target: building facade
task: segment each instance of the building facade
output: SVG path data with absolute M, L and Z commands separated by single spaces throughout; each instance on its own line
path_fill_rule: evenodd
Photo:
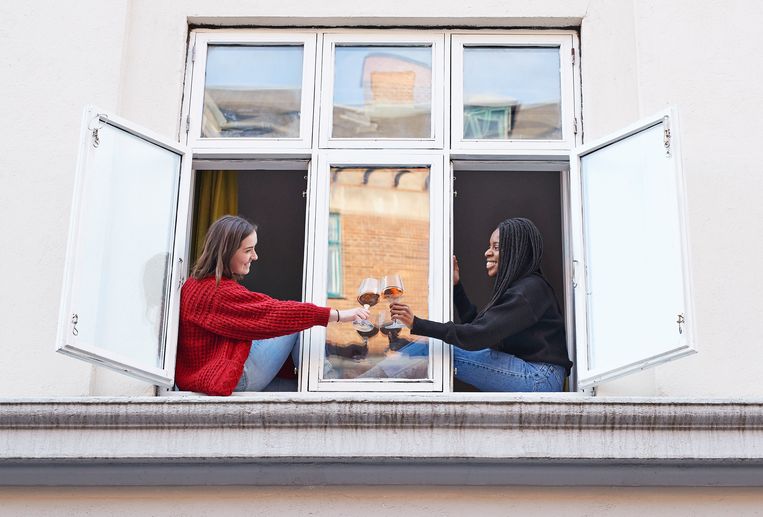
M 300 513 L 334 509 L 459 514 L 470 508 L 499 515 L 508 508 L 595 513 L 610 504 L 626 513 L 652 500 L 696 513 L 755 512 L 763 451 L 761 391 L 756 377 L 762 327 L 760 323 L 761 186 L 753 160 L 763 71 L 747 51 L 762 41 L 757 29 L 763 10 L 755 2 L 603 1 L 384 3 L 123 2 L 32 3 L 0 7 L 6 118 L 29 123 L 4 127 L 5 155 L 0 196 L 6 242 L 1 263 L 9 273 L 0 318 L 0 346 L 6 355 L 0 384 L 2 511 L 47 513 L 65 500 L 73 511 L 128 511 L 120 493 L 159 515 L 194 501 L 189 513 L 213 506 L 244 513 L 257 503 L 263 510 Z M 250 287 L 342 308 L 354 305 L 360 280 L 399 272 L 406 282 L 406 299 L 434 320 L 450 317 L 450 255 L 455 252 L 468 267 L 500 214 L 532 215 L 548 239 L 546 266 L 567 317 L 570 354 L 576 365 L 568 393 L 553 395 L 461 393 L 451 380 L 448 349 L 433 341 L 426 364 L 403 383 L 361 377 L 395 345 L 381 332 L 365 342 L 345 327 L 305 333 L 298 392 L 215 398 L 170 391 L 172 364 L 173 285 L 186 273 L 198 219 L 201 177 L 223 172 L 235 178 L 235 207 L 260 222 L 263 242 L 273 240 L 269 278 Z M 129 180 L 154 181 L 135 165 L 136 150 L 115 157 L 124 167 L 101 213 L 125 215 L 83 227 L 82 156 L 95 156 L 94 131 L 108 148 L 110 131 L 142 134 L 178 157 L 165 190 L 180 197 L 174 206 L 159 185 L 132 194 Z M 662 160 L 667 153 L 678 179 L 664 184 L 663 161 L 645 162 L 656 177 L 643 181 L 647 202 L 639 201 L 632 184 L 602 187 L 611 206 L 647 208 L 630 219 L 637 231 L 609 232 L 588 221 L 606 221 L 584 198 L 597 165 L 611 171 L 610 157 L 585 159 L 631 145 L 624 138 L 652 130 Z M 104 261 L 71 243 L 106 230 L 100 249 L 124 251 L 90 290 L 106 293 L 77 315 L 83 337 L 90 323 L 125 340 L 128 351 L 139 340 L 155 362 L 157 345 L 167 353 L 135 380 L 112 369 L 137 371 L 117 348 L 104 355 L 112 370 L 54 353 L 68 343 L 77 356 L 96 357 L 71 339 L 70 301 L 85 300 L 78 271 Z M 143 245 L 124 220 L 156 221 L 164 216 L 166 251 L 133 255 Z M 113 314 L 134 311 L 150 337 L 135 339 Z M 595 298 L 606 288 L 631 295 L 614 307 Z M 624 169 L 648 153 L 628 146 Z M 671 320 L 658 324 L 654 315 L 667 311 Z M 372 314 L 383 323 L 382 302 Z M 686 303 L 673 311 L 673 294 Z M 83 120 L 85 105 L 99 106 Z M 144 200 L 139 211 L 129 196 Z

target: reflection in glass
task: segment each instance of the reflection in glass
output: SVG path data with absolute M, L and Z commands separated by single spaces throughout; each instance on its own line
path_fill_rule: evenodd
M 175 219 L 175 204 L 168 201 L 176 198 L 180 169 L 180 156 L 114 127 L 105 124 L 99 131 L 100 144 L 93 153 L 92 173 L 86 177 L 83 188 L 83 198 L 88 200 L 81 209 L 79 233 L 86 237 L 77 251 L 77 293 L 72 305 L 78 314 L 78 340 L 114 352 L 142 367 L 162 367 Z
M 561 117 L 560 61 L 558 48 L 522 47 L 464 47 L 463 74 L 463 125 L 464 139 L 518 139 L 557 140 L 562 138 Z
M 301 45 L 277 46 L 212 45 L 208 47 L 201 136 L 208 138 L 229 137 L 298 138 L 300 130 L 303 49 Z
M 418 316 L 428 317 L 429 275 L 429 169 L 425 167 L 414 168 L 349 166 L 331 168 L 329 211 L 341 215 L 341 251 L 343 259 L 342 284 L 347 291 L 339 298 L 331 301 L 331 306 L 341 309 L 357 307 L 363 286 L 375 283 L 375 295 L 380 294 L 381 286 L 376 282 L 367 282 L 389 275 L 399 275 L 405 285 L 406 302 Z M 390 376 L 380 365 L 393 365 L 396 378 L 427 379 L 429 374 L 429 360 L 428 345 L 420 346 L 414 358 L 395 351 L 406 346 L 412 339 L 408 328 L 396 329 L 391 334 L 386 328 L 391 322 L 387 303 L 380 299 L 371 309 L 370 322 L 377 324 L 361 336 L 352 325 L 330 324 L 327 329 L 325 362 L 324 378 L 343 379 L 385 378 Z
M 334 80 L 332 137 L 337 138 L 430 138 L 432 134 L 431 122 L 432 102 L 432 46 L 409 47 L 375 46 L 337 46 L 335 50 L 335 75 Z

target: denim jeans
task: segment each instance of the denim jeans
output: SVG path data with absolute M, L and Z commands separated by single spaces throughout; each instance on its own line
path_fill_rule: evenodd
M 490 349 L 469 351 L 453 346 L 455 378 L 467 383 L 484 392 L 558 392 L 563 390 L 565 370 L 562 366 L 545 363 L 528 362 L 510 354 Z M 416 363 L 415 358 L 423 359 L 428 353 L 428 342 L 420 340 L 412 342 L 400 349 L 401 357 L 390 360 L 384 360 L 375 367 L 374 376 L 379 376 L 377 371 L 382 370 L 387 378 L 407 378 L 407 373 Z
M 245 363 L 243 372 L 240 380 L 234 391 L 297 391 L 296 380 L 276 378 L 277 374 L 291 353 L 295 366 L 299 366 L 299 360 L 298 333 L 288 335 L 267 339 L 253 341 L 249 355 Z
M 486 349 L 474 351 L 467 351 L 454 346 L 454 365 L 456 378 L 473 386 L 481 391 L 492 392 L 562 392 L 565 374 L 565 370 L 562 366 L 545 363 L 527 362 L 513 355 L 491 349 Z

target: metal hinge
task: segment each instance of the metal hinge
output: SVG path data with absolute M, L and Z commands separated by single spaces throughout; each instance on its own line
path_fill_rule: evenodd
M 573 134 L 576 135 L 578 134 L 578 122 L 576 117 L 574 117 L 573 120 Z
M 669 116 L 665 116 L 663 119 L 663 143 L 666 153 L 666 157 L 671 157 L 671 146 L 672 145 L 671 138 L 671 132 L 669 124 Z
M 190 128 L 190 115 L 187 115 L 185 123 L 185 131 L 188 135 Z
M 575 65 L 576 57 L 576 52 L 574 47 L 572 48 L 571 49 L 571 57 L 572 65 Z
M 191 53 L 191 62 L 193 63 L 195 62 L 196 54 L 196 45 L 194 42 Z

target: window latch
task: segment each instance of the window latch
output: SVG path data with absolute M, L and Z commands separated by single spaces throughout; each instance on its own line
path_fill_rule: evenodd
M 94 148 L 98 148 L 100 144 L 99 131 L 105 122 L 102 120 L 107 118 L 105 114 L 96 114 L 93 118 L 91 122 L 88 126 L 91 131 L 91 141 Z
M 72 326 L 72 333 L 74 336 L 78 336 L 78 330 L 76 326 L 78 322 L 78 314 L 74 313 L 71 320 Z
M 683 330 L 682 325 L 685 324 L 685 319 L 684 314 L 678 314 L 676 323 L 678 324 L 678 328 L 679 334 L 683 334 Z
M 180 290 L 182 287 L 184 283 L 185 279 L 182 268 L 183 268 L 183 261 L 182 257 L 178 257 L 178 268 L 179 276 L 177 289 Z

